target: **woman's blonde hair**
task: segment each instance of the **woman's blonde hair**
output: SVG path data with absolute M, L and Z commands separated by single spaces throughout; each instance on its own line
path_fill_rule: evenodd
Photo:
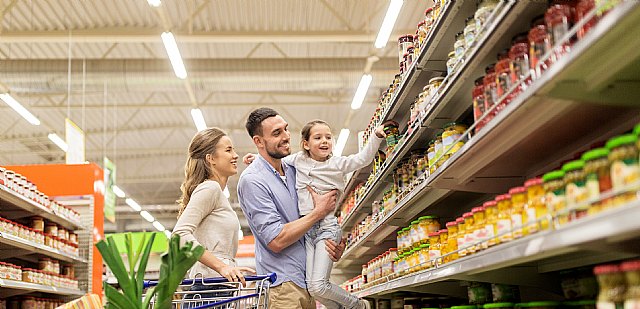
M 214 155 L 219 140 L 227 134 L 219 128 L 212 127 L 198 132 L 192 139 L 188 149 L 189 151 L 185 167 L 185 178 L 180 188 L 182 192 L 181 198 L 177 200 L 179 207 L 178 218 L 182 214 L 188 203 L 195 188 L 200 184 L 206 180 L 216 176 L 215 173 L 207 162 L 206 157 L 207 154 Z
M 309 157 L 310 157 L 310 152 L 306 149 L 304 147 L 304 141 L 308 142 L 310 137 L 311 130 L 314 126 L 319 124 L 324 125 L 326 125 L 330 130 L 331 128 L 328 123 L 322 120 L 316 119 L 317 120 L 312 120 L 305 124 L 301 131 L 301 139 L 300 146 L 303 152 Z

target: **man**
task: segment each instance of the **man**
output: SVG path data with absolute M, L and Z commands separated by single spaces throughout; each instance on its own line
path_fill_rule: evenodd
M 316 223 L 335 210 L 336 190 L 320 196 L 310 189 L 315 207 L 312 213 L 302 217 L 298 214 L 298 199 L 295 186 L 295 168 L 280 161 L 290 153 L 290 135 L 287 122 L 275 111 L 269 108 L 259 108 L 251 113 L 247 119 L 246 128 L 258 150 L 258 155 L 253 163 L 242 173 L 238 185 L 238 193 L 241 206 L 256 240 L 256 271 L 261 274 L 273 272 L 277 273 L 277 279 L 269 291 L 270 308 L 315 308 L 315 302 L 306 290 L 305 277 L 306 258 L 304 236 Z M 327 250 L 334 262 L 340 257 L 344 249 L 344 240 L 337 244 L 331 240 L 327 240 Z

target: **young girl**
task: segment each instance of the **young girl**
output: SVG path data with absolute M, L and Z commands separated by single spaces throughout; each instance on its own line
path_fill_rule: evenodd
M 366 166 L 373 160 L 382 140 L 386 136 L 381 126 L 377 128 L 364 149 L 357 154 L 348 156 L 332 156 L 333 144 L 331 129 L 325 121 L 319 120 L 313 120 L 306 124 L 301 131 L 301 146 L 303 150 L 283 158 L 284 162 L 296 168 L 296 186 L 298 197 L 298 205 L 300 216 L 304 216 L 310 213 L 314 207 L 311 195 L 307 190 L 307 186 L 322 195 L 336 188 L 342 194 L 345 188 L 345 174 Z M 306 258 L 306 274 L 307 288 L 310 294 L 328 308 L 370 308 L 370 304 L 365 300 L 357 298 L 329 281 L 329 278 L 333 264 L 325 248 L 325 239 L 331 239 L 339 243 L 342 235 L 340 227 L 334 214 L 329 214 L 305 234 Z M 250 164 L 255 155 L 248 153 L 243 160 L 246 164 Z

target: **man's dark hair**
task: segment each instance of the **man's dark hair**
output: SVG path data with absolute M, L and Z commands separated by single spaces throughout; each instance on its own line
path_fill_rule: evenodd
M 262 107 L 257 109 L 250 113 L 247 119 L 245 127 L 247 131 L 251 138 L 256 135 L 262 136 L 263 132 L 262 131 L 262 123 L 265 119 L 279 115 L 276 111 L 270 108 L 266 107 Z

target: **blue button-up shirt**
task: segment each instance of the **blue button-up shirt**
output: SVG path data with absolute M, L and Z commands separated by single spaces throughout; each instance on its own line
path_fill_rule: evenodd
M 283 163 L 283 168 L 286 178 L 286 182 L 281 178 L 279 173 L 261 156 L 256 156 L 255 161 L 247 167 L 240 177 L 238 185 L 238 193 L 240 205 L 247 219 L 251 230 L 257 241 L 255 246 L 257 274 L 266 274 L 272 272 L 277 273 L 277 279 L 273 286 L 279 285 L 290 280 L 301 288 L 306 288 L 305 279 L 306 255 L 303 237 L 278 253 L 271 251 L 267 245 L 280 234 L 285 224 L 299 219 L 298 200 L 295 186 L 296 180 L 294 167 Z

